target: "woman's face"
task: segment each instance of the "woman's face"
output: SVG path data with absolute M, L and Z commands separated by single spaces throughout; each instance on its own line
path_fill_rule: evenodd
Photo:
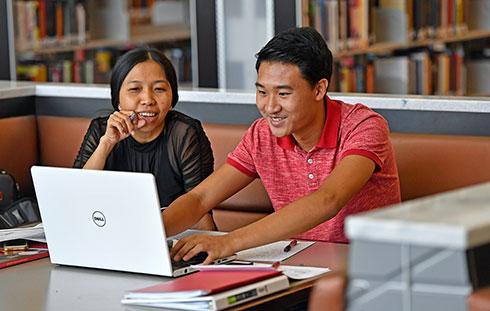
M 119 94 L 119 110 L 124 111 L 132 111 L 136 112 L 139 120 L 144 120 L 145 122 L 143 126 L 136 130 L 133 136 L 138 142 L 147 142 L 152 140 L 159 136 L 163 129 L 165 124 L 165 118 L 168 112 L 171 108 L 173 95 L 171 87 L 161 66 L 153 60 L 147 60 L 136 65 L 131 69 L 125 78 L 121 86 Z

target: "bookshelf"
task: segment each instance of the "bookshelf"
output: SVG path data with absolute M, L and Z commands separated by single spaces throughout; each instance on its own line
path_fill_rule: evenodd
M 128 39 L 102 39 L 90 40 L 83 43 L 77 43 L 73 44 L 67 43 L 62 43 L 43 46 L 40 44 L 33 44 L 19 48 L 16 48 L 16 53 L 50 54 L 55 53 L 70 52 L 78 50 L 87 50 L 101 48 L 121 47 L 135 45 L 140 45 L 172 41 L 183 41 L 190 40 L 190 30 L 184 25 L 170 25 L 172 26 L 152 27 L 148 29 L 148 33 L 134 36 Z
M 426 47 L 438 49 L 442 45 L 449 43 L 461 42 L 477 40 L 490 38 L 490 29 L 486 30 L 470 30 L 466 33 L 443 38 L 415 40 L 407 43 L 387 42 L 382 42 L 374 43 L 364 48 L 340 51 L 334 53 L 334 57 L 337 59 L 350 56 L 366 54 L 373 54 L 382 55 L 391 54 L 395 51 L 400 50 L 407 50 L 415 48 Z
M 152 46 L 164 52 L 175 66 L 180 83 L 190 84 L 192 79 L 191 64 L 191 33 L 189 15 L 189 0 L 10 0 L 12 4 L 16 71 L 16 80 L 87 83 L 109 83 L 110 71 L 117 57 L 134 47 L 144 45 Z
M 79 68 L 80 59 L 89 60 L 88 67 L 98 68 L 97 60 L 101 60 L 105 69 L 109 68 L 118 55 L 135 46 L 147 44 L 167 51 L 167 55 L 180 58 L 181 70 L 185 75 L 185 79 L 179 78 L 181 84 L 210 88 L 219 87 L 218 78 L 219 47 L 222 41 L 222 32 L 218 31 L 217 22 L 222 21 L 226 23 L 229 12 L 225 12 L 216 8 L 219 3 L 237 7 L 235 11 L 230 14 L 236 17 L 244 12 L 244 8 L 250 11 L 249 2 L 253 1 L 259 15 L 263 10 L 262 5 L 267 2 L 268 14 L 273 16 L 274 29 L 275 33 L 299 24 L 298 19 L 298 4 L 300 0 L 249 0 L 243 1 L 207 0 L 44 0 L 65 3 L 82 3 L 86 9 L 86 32 L 79 36 L 58 37 L 54 35 L 48 40 L 29 38 L 20 45 L 17 36 L 19 26 L 15 26 L 17 17 L 13 18 L 16 2 L 38 2 L 42 0 L 0 0 L 0 71 L 0 79 L 35 80 L 48 72 L 49 64 L 55 64 L 55 73 L 59 81 L 63 81 L 60 69 L 65 66 Z M 150 26 L 141 27 L 155 16 L 147 4 L 156 4 L 162 1 L 169 5 L 166 11 L 173 14 L 157 14 L 158 20 L 165 23 L 164 28 Z M 250 59 L 250 64 L 244 67 L 253 70 L 253 53 L 248 50 L 241 53 Z M 134 21 L 129 27 L 123 26 L 114 27 L 114 21 L 127 20 Z M 183 18 L 178 2 L 184 2 L 186 16 L 184 24 L 177 21 Z M 94 83 L 107 83 L 107 73 L 103 73 L 101 77 L 93 78 Z M 100 17 L 99 11 L 119 12 L 119 16 L 107 14 L 105 19 Z M 263 29 L 253 21 L 258 34 L 256 39 L 263 35 Z M 247 26 L 234 25 L 227 25 L 225 29 L 240 27 L 250 30 Z M 239 77 L 230 65 L 229 77 Z M 103 8 L 108 4 L 114 5 L 123 4 L 109 10 Z M 104 27 L 93 27 L 93 19 Z M 89 82 L 83 79 L 78 80 L 71 78 L 71 82 Z M 45 63 L 46 68 L 33 66 Z M 247 89 L 254 88 L 252 83 Z M 132 6 L 139 7 L 135 11 Z M 234 48 L 232 42 L 230 50 Z
M 301 25 L 315 27 L 324 37 L 334 55 L 334 71 L 329 90 L 344 92 L 387 93 L 431 95 L 452 95 L 485 96 L 490 94 L 490 5 L 490 1 L 484 0 L 301 0 Z

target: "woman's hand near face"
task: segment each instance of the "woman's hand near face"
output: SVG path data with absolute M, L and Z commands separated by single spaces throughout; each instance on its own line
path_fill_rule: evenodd
M 143 119 L 139 119 L 137 115 L 134 111 L 123 111 L 115 111 L 109 118 L 107 122 L 107 126 L 105 134 L 101 139 L 101 142 L 104 142 L 108 144 L 112 147 L 113 146 L 124 139 L 126 139 L 129 135 L 133 134 L 135 129 L 141 128 L 147 122 Z
M 139 119 L 135 111 L 115 111 L 108 119 L 105 134 L 101 137 L 98 145 L 93 153 L 87 161 L 83 168 L 86 169 L 103 169 L 107 158 L 115 145 L 133 133 L 137 129 L 143 127 L 147 122 L 143 119 Z

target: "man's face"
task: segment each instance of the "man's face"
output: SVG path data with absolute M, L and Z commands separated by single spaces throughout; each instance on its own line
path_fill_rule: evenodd
M 279 137 L 290 135 L 297 137 L 307 133 L 318 118 L 318 113 L 322 111 L 319 105 L 323 105 L 323 95 L 318 93 L 318 87 L 312 87 L 307 80 L 304 79 L 299 69 L 296 65 L 277 62 L 270 62 L 262 62 L 259 68 L 256 85 L 256 103 L 259 110 L 263 117 L 267 119 L 273 135 Z

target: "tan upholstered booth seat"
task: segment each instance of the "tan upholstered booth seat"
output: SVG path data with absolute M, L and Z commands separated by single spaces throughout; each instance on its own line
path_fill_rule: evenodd
M 436 135 L 408 134 L 404 133 L 392 133 L 391 138 L 395 151 L 400 179 L 402 199 L 404 201 L 479 183 L 490 181 L 490 137 L 476 136 Z
M 75 158 L 78 153 L 81 143 L 90 123 L 90 119 L 86 118 L 58 117 L 59 116 L 37 116 L 39 135 L 39 143 L 40 161 L 43 165 L 65 167 L 72 167 L 74 163 Z
M 38 145 L 36 123 L 36 116 L 20 116 L 16 117 L 0 118 L 0 163 L 2 163 L 0 169 L 4 170 L 12 174 L 19 184 L 22 192 L 26 195 L 33 195 L 32 179 L 30 173 L 30 167 L 38 162 Z

